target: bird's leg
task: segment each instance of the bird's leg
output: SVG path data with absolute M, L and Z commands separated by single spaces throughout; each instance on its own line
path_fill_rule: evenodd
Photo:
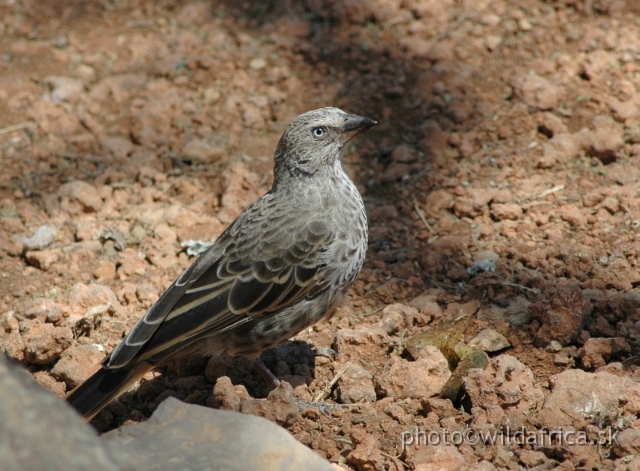
M 347 409 L 353 406 L 352 405 L 344 404 L 328 404 L 320 402 L 306 402 L 294 396 L 295 403 L 300 410 L 312 407 L 316 407 L 321 413 L 326 414 L 334 410 Z M 258 358 L 253 361 L 254 369 L 266 382 L 276 388 L 282 383 L 265 364 Z
M 252 361 L 254 368 L 259 375 L 269 384 L 276 388 L 280 385 L 280 381 L 262 361 L 259 357 Z

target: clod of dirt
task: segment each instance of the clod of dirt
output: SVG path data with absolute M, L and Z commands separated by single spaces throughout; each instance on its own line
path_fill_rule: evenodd
M 584 324 L 586 316 L 590 314 L 592 307 L 588 300 L 584 298 L 579 287 L 575 285 L 572 285 L 559 288 L 557 293 L 551 300 L 549 308 L 542 314 L 541 325 L 535 336 L 535 346 L 545 347 L 550 341 L 555 340 L 564 346 L 570 344 L 578 335 Z
M 292 387 L 287 382 L 281 381 L 279 386 L 269 393 L 267 399 L 247 399 L 241 403 L 240 410 L 242 413 L 260 416 L 266 418 L 284 426 L 290 426 L 300 420 L 300 412 L 295 400 Z
M 43 365 L 47 365 L 60 358 L 61 353 L 67 349 L 71 344 L 73 340 L 73 332 L 67 327 L 56 327 L 52 324 L 26 320 L 21 322 L 19 331 L 14 331 L 3 339 L 2 349 L 11 358 L 19 362 Z
M 246 389 L 243 385 L 233 385 L 228 377 L 224 376 L 218 378 L 213 389 L 213 395 L 207 399 L 207 406 L 227 410 L 239 411 L 243 401 L 247 400 L 250 397 Z
M 359 469 L 365 470 L 369 469 L 374 470 L 383 468 L 384 459 L 380 451 L 380 445 L 375 437 L 371 434 L 366 433 L 363 429 L 353 429 L 350 435 L 351 440 L 355 446 L 353 450 L 347 455 L 347 460 Z

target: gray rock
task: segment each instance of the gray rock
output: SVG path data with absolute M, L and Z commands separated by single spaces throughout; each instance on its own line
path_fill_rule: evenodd
M 193 471 L 219 469 L 230 471 L 257 469 L 264 471 L 308 470 L 313 471 L 333 471 L 331 464 L 293 438 L 287 431 L 265 419 L 229 411 L 217 410 L 186 404 L 170 397 L 162 403 L 148 421 L 134 426 L 126 426 L 108 433 L 103 436 L 110 451 L 127 460 L 134 469 L 142 469 L 150 471 L 177 470 Z
M 50 471 L 101 470 L 113 471 L 120 470 L 177 470 L 192 471 L 216 469 L 231 471 L 253 469 L 268 471 L 286 471 L 303 469 L 313 471 L 333 471 L 331 464 L 293 438 L 286 430 L 263 418 L 186 404 L 171 398 L 162 403 L 148 421 L 134 426 L 124 426 L 99 438 L 94 430 L 70 407 L 38 385 L 21 367 L 12 363 L 4 354 L 0 354 L 0 470 L 5 471 L 44 470 Z
M 54 242 L 57 232 L 55 227 L 50 225 L 42 225 L 37 229 L 35 233 L 32 237 L 28 237 L 22 236 L 21 240 L 26 250 L 42 249 L 48 246 Z
M 120 470 L 124 469 L 110 452 L 104 448 L 94 430 L 86 424 L 78 414 L 53 395 L 43 389 L 20 367 L 10 362 L 6 356 L 0 353 L 0 439 L 0 469 L 5 471 L 44 470 L 50 471 L 99 470 Z

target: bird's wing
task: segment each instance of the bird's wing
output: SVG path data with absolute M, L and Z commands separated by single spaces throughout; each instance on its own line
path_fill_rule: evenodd
M 175 281 L 116 348 L 105 362 L 106 368 L 115 368 L 128 364 L 133 358 L 159 360 L 204 336 L 223 332 L 243 324 L 264 313 L 276 312 L 307 296 L 311 297 L 326 289 L 326 280 L 323 274 L 323 255 L 334 235 L 327 224 L 313 220 L 302 226 L 292 217 L 285 217 L 275 230 L 272 224 L 265 226 L 263 231 L 253 231 L 243 234 L 242 225 L 230 228 Z

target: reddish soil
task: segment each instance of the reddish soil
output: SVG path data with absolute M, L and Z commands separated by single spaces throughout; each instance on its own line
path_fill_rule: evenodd
M 348 150 L 344 165 L 362 192 L 369 215 L 370 243 L 364 270 L 334 318 L 296 336 L 296 342 L 265 355 L 264 360 L 278 376 L 290 382 L 299 399 L 357 405 L 324 413 L 315 405 L 286 420 L 277 418 L 278 392 L 263 402 L 270 389 L 244 360 L 199 360 L 159 370 L 111 405 L 92 422 L 101 431 L 144 420 L 168 394 L 194 403 L 257 413 L 281 422 L 302 442 L 345 469 L 624 469 L 640 448 L 640 368 L 635 364 L 640 333 L 640 6 L 635 0 L 319 0 L 271 2 L 30 1 L 8 0 L 0 6 L 0 349 L 26 366 L 41 384 L 61 396 L 88 375 L 191 260 L 180 242 L 215 238 L 237 214 L 270 187 L 273 149 L 285 125 L 300 112 L 323 106 L 336 106 L 380 121 Z M 568 427 L 593 437 L 597 430 L 624 432 L 625 442 L 568 446 L 472 444 L 402 447 L 403 432 L 416 430 L 506 430 Z M 467 343 L 487 327 L 504 336 L 510 345 L 488 350 L 491 365 L 462 374 L 465 394 L 452 402 L 437 397 L 450 374 L 440 348 L 410 350 L 419 335 L 463 315 L 470 318 L 459 341 Z M 610 376 L 621 383 L 608 388 L 626 394 L 605 413 L 574 412 L 564 424 L 551 412 L 575 405 L 569 397 L 563 407 L 549 397 L 563 388 L 556 375 L 582 374 L 587 378 L 570 382 L 577 391 L 596 391 L 591 382 Z M 316 356 L 311 349 L 335 348 L 337 355 Z M 45 224 L 41 240 L 29 239 Z

